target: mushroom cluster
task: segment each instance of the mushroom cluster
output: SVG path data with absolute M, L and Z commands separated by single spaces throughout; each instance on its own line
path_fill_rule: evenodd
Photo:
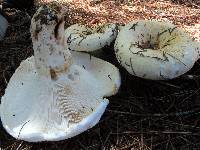
M 41 6 L 34 15 L 31 22 L 31 34 L 34 52 L 34 56 L 24 60 L 16 70 L 9 82 L 4 95 L 1 99 L 0 114 L 2 123 L 7 132 L 16 138 L 31 142 L 44 141 L 56 141 L 66 139 L 72 137 L 81 133 L 97 124 L 105 110 L 109 102 L 105 97 L 116 94 L 120 86 L 121 82 L 119 70 L 113 65 L 105 61 L 85 53 L 76 51 L 82 51 L 91 52 L 102 48 L 110 43 L 116 38 L 114 47 L 116 56 L 120 64 L 127 69 L 129 73 L 142 78 L 158 80 L 172 79 L 181 75 L 188 71 L 192 67 L 199 57 L 200 46 L 191 39 L 188 34 L 171 23 L 142 20 L 131 22 L 121 28 L 117 36 L 117 28 L 116 24 L 107 24 L 93 29 L 83 25 L 75 24 L 64 30 L 64 25 L 65 21 L 62 12 L 62 8 L 56 6 L 51 8 L 53 4 L 46 6 Z
M 16 138 L 31 142 L 44 141 L 56 141 L 66 139 L 74 136 L 92 127 L 97 124 L 105 110 L 109 102 L 105 97 L 110 96 L 116 93 L 120 85 L 120 75 L 118 70 L 114 65 L 85 53 L 77 52 L 70 52 L 65 43 L 64 24 L 64 18 L 53 11 L 47 6 L 42 6 L 37 11 L 33 17 L 31 23 L 31 32 L 34 54 L 35 55 L 23 61 L 12 76 L 9 82 L 4 95 L 1 100 L 0 111 L 2 124 L 9 134 Z
M 181 29 L 170 23 L 166 22 L 162 22 L 146 20 L 140 20 L 136 21 L 133 21 L 122 27 L 120 31 L 117 36 L 114 47 L 116 56 L 119 62 L 130 74 L 143 78 L 155 80 L 162 80 L 171 79 L 179 76 L 185 73 L 192 68 L 195 63 L 199 57 L 199 47 L 197 43 L 193 41 L 191 37 L 185 32 Z

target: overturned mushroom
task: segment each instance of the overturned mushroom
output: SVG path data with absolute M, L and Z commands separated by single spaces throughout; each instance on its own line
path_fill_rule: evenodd
M 191 69 L 198 57 L 199 50 L 198 49 L 199 46 L 190 38 L 188 34 L 171 23 L 142 20 L 138 21 L 134 21 L 129 23 L 122 28 L 121 29 L 117 36 L 114 47 L 116 56 L 120 64 L 127 69 L 128 72 L 136 76 L 148 79 L 159 80 L 171 79 L 179 76 Z
M 102 60 L 83 53 L 77 52 L 70 53 L 65 46 L 64 23 L 63 18 L 57 15 L 46 6 L 44 6 L 39 8 L 35 15 L 33 16 L 31 24 L 31 30 L 34 52 L 34 56 L 31 57 L 22 62 L 11 78 L 4 95 L 1 100 L 1 107 L 0 111 L 2 124 L 9 134 L 16 138 L 31 142 L 42 141 L 56 141 L 66 139 L 74 136 L 92 127 L 97 124 L 105 109 L 109 101 L 103 97 L 112 95 L 116 93 L 120 85 L 120 75 L 118 69 L 111 64 Z
M 117 32 L 117 26 L 116 24 L 108 23 L 94 28 L 90 28 L 84 25 L 80 25 L 76 24 L 69 27 L 65 30 L 66 36 L 66 40 L 68 45 L 71 50 L 80 51 L 84 51 L 89 52 L 97 50 L 102 48 L 106 46 L 107 45 L 109 46 L 114 39 L 116 38 Z

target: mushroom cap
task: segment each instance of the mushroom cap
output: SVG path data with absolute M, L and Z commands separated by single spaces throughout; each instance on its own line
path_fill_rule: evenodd
M 53 81 L 38 74 L 35 65 L 34 56 L 31 57 L 22 62 L 13 75 L 10 80 L 4 95 L 1 100 L 1 107 L 0 112 L 2 124 L 9 134 L 16 138 L 31 142 L 44 141 L 56 141 L 66 139 L 74 136 L 92 127 L 97 124 L 105 109 L 108 104 L 108 100 L 103 97 L 115 94 L 117 92 L 120 85 L 120 75 L 118 69 L 114 66 L 107 62 L 84 53 L 77 52 L 73 52 L 73 64 L 66 73 L 61 75 L 57 81 Z
M 113 23 L 110 23 L 102 25 L 92 28 L 90 28 L 84 25 L 75 24 L 69 27 L 65 30 L 66 39 L 68 46 L 71 50 L 78 51 L 86 51 L 88 52 L 97 50 L 102 48 L 106 46 L 106 45 L 110 45 L 111 42 L 116 38 L 117 34 L 117 25 Z
M 194 63 L 198 58 L 197 44 L 190 38 L 188 34 L 181 29 L 170 23 L 166 22 L 162 22 L 146 20 L 140 20 L 136 21 L 133 21 L 124 26 L 120 31 L 117 36 L 114 47 L 116 56 L 119 62 L 130 74 L 143 78 L 157 80 L 162 80 L 171 79 L 179 76 L 183 74 L 193 67 Z

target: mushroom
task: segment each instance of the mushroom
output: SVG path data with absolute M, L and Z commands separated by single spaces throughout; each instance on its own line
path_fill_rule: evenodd
M 89 52 L 101 49 L 107 45 L 109 46 L 114 39 L 116 38 L 117 34 L 117 25 L 113 23 L 108 23 L 106 24 L 97 26 L 93 28 L 83 25 L 75 24 L 69 27 L 65 30 L 66 36 L 66 40 L 68 45 L 71 50 L 78 51 L 82 51 Z
M 116 56 L 119 63 L 131 74 L 143 78 L 155 80 L 162 80 L 171 79 L 179 76 L 185 73 L 192 68 L 195 62 L 198 58 L 199 52 L 199 48 L 198 43 L 193 41 L 186 32 L 172 24 L 167 22 L 162 22 L 146 20 L 139 20 L 137 21 L 133 21 L 122 27 L 120 31 L 117 36 L 114 47 Z
M 1 106 L 0 113 L 3 126 L 9 134 L 18 139 L 19 139 L 31 142 L 46 141 L 56 141 L 66 139 L 77 135 L 83 132 L 97 124 L 105 110 L 109 102 L 109 100 L 103 97 L 114 95 L 118 90 L 120 85 L 120 75 L 118 69 L 113 65 L 107 62 L 84 53 L 78 52 L 70 52 L 65 46 L 64 23 L 64 18 L 58 15 L 47 6 L 41 6 L 34 15 L 31 22 L 31 33 L 34 52 L 34 56 L 24 60 L 16 70 L 9 82 L 4 95 L 1 100 Z

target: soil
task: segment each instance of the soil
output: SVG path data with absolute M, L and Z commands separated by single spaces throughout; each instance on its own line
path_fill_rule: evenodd
M 0 133 L 0 148 L 8 150 L 12 149 L 25 150 L 35 149 L 62 150 L 66 149 L 73 150 L 87 149 L 88 150 L 95 150 L 99 149 L 106 150 L 135 150 L 166 149 L 176 149 L 187 150 L 200 149 L 200 68 L 199 60 L 197 61 L 192 69 L 185 74 L 173 80 L 161 81 L 155 81 L 147 80 L 132 76 L 126 70 L 121 67 L 115 58 L 113 49 L 113 45 L 106 47 L 105 54 L 108 56 L 104 59 L 116 65 L 120 70 L 122 78 L 122 84 L 118 94 L 109 98 L 110 102 L 109 106 L 98 124 L 91 129 L 73 138 L 58 142 L 29 143 L 12 138 L 1 126 Z M 65 0 L 68 11 L 68 17 L 67 26 L 76 23 L 82 23 L 92 25 L 99 23 L 114 22 L 121 24 L 125 24 L 131 20 L 142 19 L 152 19 L 169 21 L 185 29 L 195 40 L 200 42 L 200 0 L 174 0 L 170 1 L 156 0 L 97 0 Z M 38 7 L 34 6 L 29 10 L 6 9 L 5 13 L 9 22 L 9 26 L 4 40 L 0 41 L 0 96 L 3 96 L 6 87 L 11 77 L 21 61 L 27 58 L 33 54 L 32 44 L 29 30 L 31 18 Z

